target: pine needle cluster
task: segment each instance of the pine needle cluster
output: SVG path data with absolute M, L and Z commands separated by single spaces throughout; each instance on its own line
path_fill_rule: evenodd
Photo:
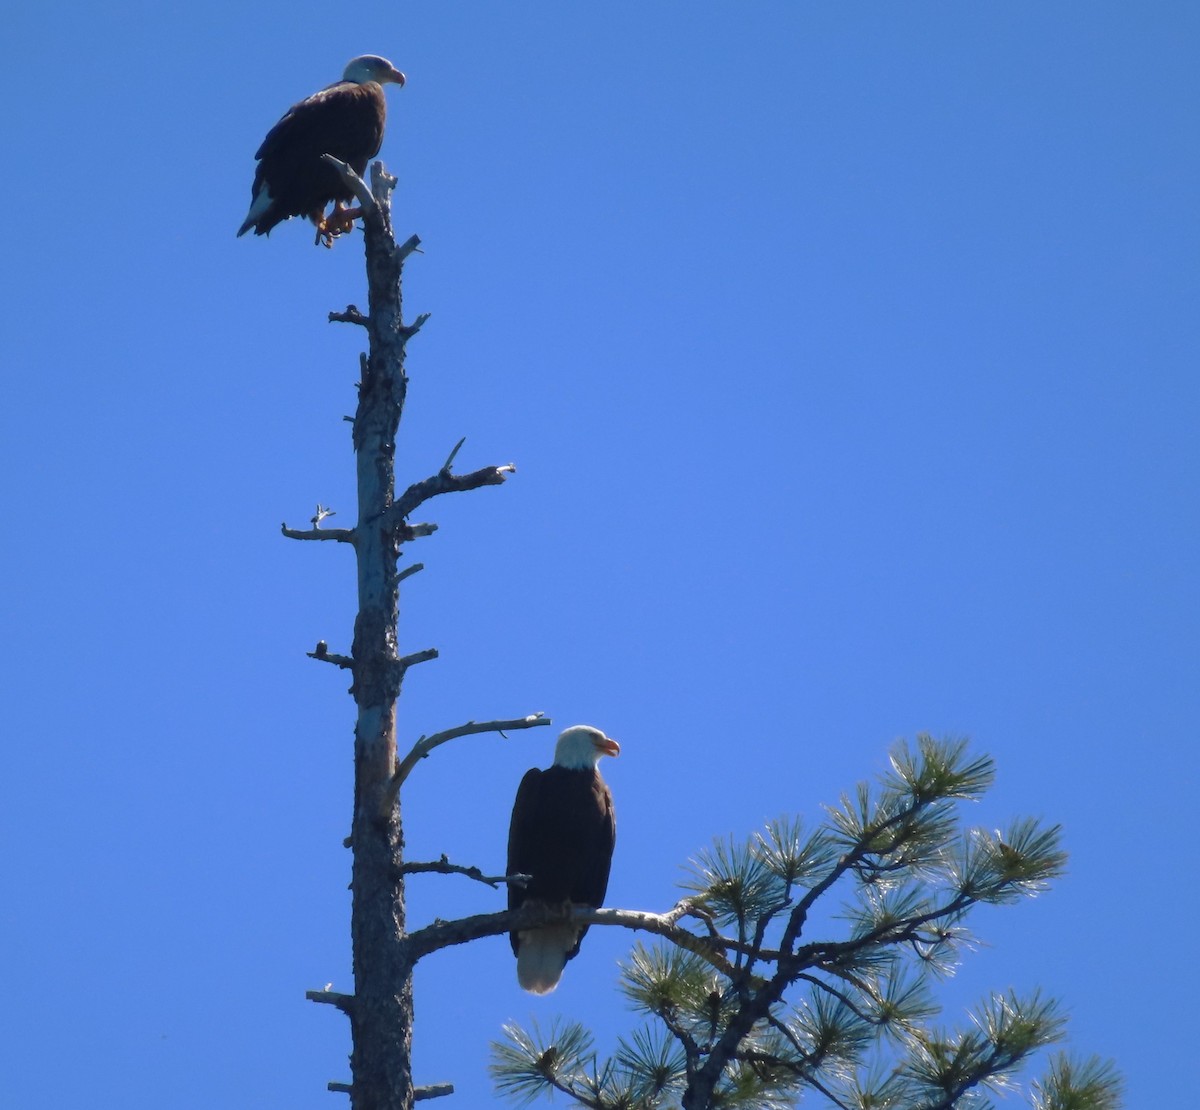
M 976 905 L 1011 903 L 1042 892 L 1066 866 L 1059 828 L 1020 818 L 1000 832 L 965 827 L 961 804 L 981 797 L 994 780 L 991 758 L 969 755 L 966 743 L 922 737 L 892 749 L 889 771 L 875 785 L 861 784 L 810 830 L 798 817 L 773 821 L 747 841 L 719 840 L 692 861 L 682 882 L 687 895 L 677 908 L 686 946 L 668 939 L 635 947 L 621 969 L 621 991 L 647 1023 L 601 1062 L 585 1029 L 577 1023 L 556 1023 L 545 1036 L 509 1025 L 493 1050 L 492 1074 L 499 1091 L 522 1104 L 555 1090 L 591 1110 L 727 1110 L 796 1107 L 805 1097 L 846 1110 L 987 1110 L 993 1094 L 1014 1086 L 1031 1057 L 1064 1038 L 1065 1019 L 1057 1003 L 1037 992 L 997 994 L 980 1002 L 962 1028 L 942 1028 L 932 988 L 938 977 L 951 973 L 973 941 L 965 922 Z M 1029 1100 L 1035 1110 L 1116 1110 L 1121 1104 L 1121 1080 L 1110 1064 L 1058 1055 L 1031 1086 Z

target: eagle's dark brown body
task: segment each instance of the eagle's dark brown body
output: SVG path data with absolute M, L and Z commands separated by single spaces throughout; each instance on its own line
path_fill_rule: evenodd
M 257 235 L 266 234 L 283 220 L 298 215 L 318 220 L 328 204 L 337 201 L 349 202 L 354 198 L 334 169 L 320 158 L 326 152 L 351 166 L 362 177 L 368 162 L 380 151 L 386 119 L 386 100 L 382 86 L 372 80 L 361 84 L 343 80 L 322 90 L 293 106 L 268 133 L 255 155 L 258 163 L 252 188 L 252 210 L 238 232 L 239 236 L 252 228 Z
M 611 792 L 596 768 L 574 769 L 555 765 L 545 770 L 531 769 L 522 779 L 513 810 L 508 843 L 508 874 L 528 874 L 532 880 L 525 886 L 509 883 L 508 906 L 512 910 L 532 901 L 559 907 L 567 903 L 592 907 L 601 907 L 606 894 L 615 839 L 615 817 Z M 556 948 L 557 970 L 550 966 L 554 984 L 566 961 L 577 955 L 586 927 L 559 929 L 563 936 Z M 511 946 L 518 957 L 518 974 L 522 975 L 522 946 L 548 940 L 554 929 L 510 933 Z M 541 987 L 529 985 L 523 977 L 522 986 L 540 993 L 553 988 L 553 983 Z

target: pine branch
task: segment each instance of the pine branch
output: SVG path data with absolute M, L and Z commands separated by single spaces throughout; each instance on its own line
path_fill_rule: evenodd
M 882 1024 L 878 1019 L 862 1010 L 851 997 L 815 975 L 806 972 L 796 975 L 796 981 L 802 981 L 810 983 L 816 988 L 826 993 L 842 1005 L 863 1022 L 873 1025 Z
M 839 963 L 865 950 L 873 951 L 884 944 L 897 943 L 914 937 L 919 926 L 959 912 L 971 902 L 960 897 L 900 925 L 890 920 L 850 941 L 812 944 L 793 952 L 794 944 L 815 901 L 871 853 L 882 855 L 897 848 L 922 812 L 944 800 L 944 795 L 929 787 L 927 779 L 918 779 L 907 804 L 900 804 L 897 810 L 869 818 L 870 806 L 865 789 L 860 789 L 858 807 L 863 818 L 855 839 L 823 879 L 814 884 L 791 912 L 780 945 L 780 955 L 774 974 L 751 994 L 743 990 L 738 1007 L 689 1087 L 683 1103 L 686 1110 L 708 1106 L 717 1082 L 755 1025 L 766 1020 L 796 976 L 814 966 L 835 971 Z M 963 787 L 948 772 L 937 779 L 937 785 L 947 793 Z M 936 763 L 940 770 L 961 752 L 961 748 L 950 752 L 948 759 Z M 921 751 L 931 765 L 935 761 L 924 744 Z
M 585 1089 L 586 1081 L 582 1073 L 587 1060 L 592 1057 L 592 1036 L 578 1023 L 563 1023 L 556 1019 L 544 1037 L 535 1022 L 532 1035 L 511 1022 L 502 1028 L 508 1042 L 493 1042 L 494 1063 L 489 1068 L 501 1091 L 524 1102 L 547 1088 L 564 1093 L 581 1105 L 601 1109 L 602 1103 L 591 1097 Z
M 826 1098 L 829 1102 L 840 1110 L 857 1110 L 857 1107 L 871 1105 L 864 1102 L 852 1106 L 836 1097 L 832 1090 L 814 1076 L 810 1075 L 806 1079 L 807 1083 Z M 879 1103 L 882 1105 L 895 1105 Z
M 812 886 L 807 893 L 792 910 L 780 946 L 781 952 L 790 953 L 806 922 L 808 914 L 815 903 L 845 875 L 853 870 L 874 849 L 879 835 L 911 819 L 925 804 L 918 801 L 865 832 L 857 842 L 842 856 L 821 881 Z
M 846 837 L 845 852 L 821 880 L 813 885 L 792 911 L 779 948 L 791 953 L 814 903 L 844 876 L 859 869 L 870 856 L 885 857 L 924 835 L 940 846 L 949 836 L 951 816 L 946 804 L 954 799 L 979 797 L 993 779 L 994 765 L 987 755 L 966 762 L 966 741 L 939 742 L 924 734 L 917 736 L 918 755 L 914 755 L 907 744 L 897 744 L 891 751 L 892 775 L 885 780 L 883 801 L 873 805 L 866 784 L 858 785 L 857 805 L 844 798 L 842 809 L 829 811 L 841 837 Z
M 1047 1073 L 1033 1084 L 1033 1110 L 1119 1110 L 1123 1103 L 1124 1083 L 1112 1062 L 1093 1057 L 1082 1062 L 1059 1052 L 1050 1061 Z
M 773 1014 L 767 1014 L 767 1022 L 792 1049 L 800 1060 L 804 1060 L 808 1065 L 804 1077 L 805 1083 L 820 1093 L 841 1110 L 852 1110 L 851 1106 L 843 1102 L 818 1079 L 816 1073 L 821 1061 L 815 1060 L 796 1035 L 781 1021 Z

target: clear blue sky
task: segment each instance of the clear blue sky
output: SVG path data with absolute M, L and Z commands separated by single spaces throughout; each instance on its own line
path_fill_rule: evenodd
M 11 181 L 3 260 L 3 671 L 2 1101 L 17 1107 L 340 1109 L 324 1082 L 348 1077 L 344 1019 L 302 999 L 306 987 L 349 989 L 346 879 L 353 710 L 344 675 L 303 657 L 319 637 L 346 651 L 354 612 L 350 552 L 282 540 L 279 522 L 303 525 L 319 501 L 354 519 L 348 426 L 361 334 L 324 316 L 364 297 L 360 236 L 321 251 L 296 221 L 263 240 L 233 238 L 248 205 L 253 150 L 282 111 L 366 50 L 390 56 L 410 77 L 391 103 L 383 158 L 400 179 L 395 224 L 426 247 L 408 266 L 407 310 L 434 314 L 410 352 L 411 397 L 399 451 L 402 482 L 427 477 L 465 434 L 459 468 L 515 461 L 510 484 L 430 505 L 441 531 L 408 551 L 427 568 L 403 587 L 402 648 L 443 652 L 407 678 L 401 742 L 470 719 L 547 711 L 558 725 L 594 722 L 624 743 L 607 769 L 621 817 L 612 904 L 667 908 L 681 864 L 715 834 L 745 834 L 785 811 L 809 814 L 882 766 L 897 736 L 966 734 L 999 761 L 998 786 L 971 818 L 990 827 L 1022 813 L 1065 824 L 1071 874 L 1042 900 L 979 917 L 982 948 L 945 990 L 950 1020 L 989 988 L 1042 986 L 1069 1004 L 1076 1047 L 1118 1058 L 1135 1107 L 1180 1106 L 1194 1095 L 1191 878 L 1200 701 L 1198 277 L 1198 11 L 1192 3 L 434 3 L 137 5 L 115 4 L 26 4 L 5 14 L 3 144 Z M 456 1083 L 460 1108 L 489 1102 L 485 1047 L 504 1021 L 560 1013 L 590 1021 L 606 1047 L 629 1020 L 612 988 L 629 935 L 595 929 L 555 995 L 539 1001 L 517 991 L 511 953 L 499 938 L 432 958 L 417 974 L 416 1078 Z M 550 729 L 450 744 L 413 774 L 404 803 L 411 855 L 500 868 L 511 799 L 524 769 L 550 760 Z M 411 883 L 412 923 L 499 907 L 501 895 L 454 877 Z

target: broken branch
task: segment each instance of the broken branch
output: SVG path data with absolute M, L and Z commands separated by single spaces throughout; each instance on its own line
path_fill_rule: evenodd
M 420 738 L 399 765 L 393 777 L 392 783 L 397 790 L 418 762 L 427 756 L 437 746 L 463 736 L 497 731 L 502 734 L 506 731 L 549 725 L 552 721 L 540 712 L 519 719 L 482 722 L 472 721 L 460 726 Z
M 438 861 L 424 862 L 404 862 L 399 869 L 401 874 L 427 873 L 450 874 L 461 874 L 490 886 L 494 889 L 500 885 L 513 883 L 524 885 L 530 881 L 531 876 L 522 874 L 491 876 L 484 875 L 479 867 L 457 865 L 449 862 L 447 856 L 443 854 Z
M 332 1005 L 344 1013 L 349 1014 L 353 1008 L 354 995 L 325 990 L 310 990 L 305 992 L 305 999 L 315 1002 Z
M 427 312 L 421 314 L 416 317 L 412 324 L 405 326 L 400 329 L 405 342 L 417 333 L 429 319 L 431 314 Z
M 341 178 L 343 182 L 355 195 L 362 207 L 364 212 L 375 212 L 378 206 L 376 200 L 366 182 L 346 163 L 327 153 L 323 153 L 320 158 L 331 165 Z
M 400 657 L 398 664 L 402 671 L 406 671 L 409 667 L 438 658 L 438 650 L 435 648 L 431 648 Z
M 540 712 L 519 719 L 478 722 L 473 721 L 426 737 L 422 736 L 399 764 L 389 783 L 382 800 L 381 813 L 388 814 L 395 804 L 399 789 L 417 763 L 438 746 L 459 737 L 489 732 L 499 732 L 502 736 L 505 731 L 549 725 L 552 721 Z
M 293 529 L 288 527 L 285 522 L 281 524 L 281 532 L 285 537 L 297 540 L 331 541 L 354 544 L 356 539 L 354 529 L 327 529 L 316 527 L 309 529 Z
M 485 486 L 502 484 L 510 474 L 517 472 L 514 464 L 485 467 L 465 475 L 454 475 L 446 466 L 433 476 L 412 485 L 383 514 L 385 527 L 396 530 L 402 526 L 405 518 L 424 502 L 441 494 L 471 490 Z M 414 530 L 423 526 L 413 525 Z
M 310 658 L 329 663 L 343 669 L 352 669 L 354 664 L 352 657 L 340 654 L 329 652 L 327 643 L 323 640 L 318 643 L 313 651 L 306 653 Z
M 365 327 L 369 325 L 369 317 L 363 314 L 355 305 L 351 304 L 342 312 L 329 312 L 328 317 L 329 322 L 339 322 L 355 324 Z

